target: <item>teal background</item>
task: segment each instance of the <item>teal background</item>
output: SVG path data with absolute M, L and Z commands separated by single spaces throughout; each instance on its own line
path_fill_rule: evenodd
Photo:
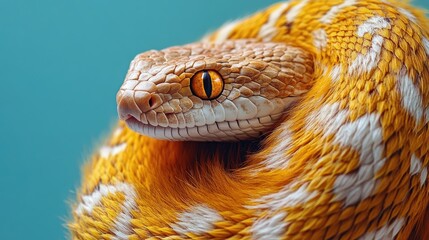
M 54 0 L 34 1 L 0 0 L 0 191 L 0 239 L 63 239 L 69 237 L 65 224 L 70 217 L 69 203 L 75 199 L 75 189 L 80 185 L 80 167 L 117 119 L 115 94 L 122 82 L 131 59 L 138 53 L 151 49 L 160 49 L 173 45 L 178 45 L 194 41 L 226 21 L 245 16 L 274 2 L 270 1 L 221 0 L 204 2 L 196 0 L 182 1 L 159 0 L 155 1 L 79 0 Z M 429 7 L 427 0 L 414 1 L 417 5 Z

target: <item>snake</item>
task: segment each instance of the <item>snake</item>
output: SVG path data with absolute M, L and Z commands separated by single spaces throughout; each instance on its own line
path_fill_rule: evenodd
M 119 120 L 109 136 L 92 156 L 84 168 L 82 181 L 68 226 L 72 239 L 412 239 L 428 239 L 429 213 L 428 208 L 429 116 L 429 23 L 422 10 L 411 6 L 408 2 L 392 0 L 293 0 L 275 4 L 249 16 L 228 23 L 194 43 L 141 53 L 132 60 L 124 81 L 116 96 Z

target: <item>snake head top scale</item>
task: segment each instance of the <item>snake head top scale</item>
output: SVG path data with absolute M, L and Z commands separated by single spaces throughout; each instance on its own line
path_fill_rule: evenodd
M 269 129 L 273 127 L 291 104 L 299 99 L 312 86 L 313 72 L 313 58 L 309 52 L 283 43 L 259 42 L 252 40 L 234 40 L 221 43 L 200 42 L 182 46 L 169 48 L 159 51 L 153 50 L 137 55 L 131 63 L 124 82 L 117 94 L 118 112 L 120 117 L 133 131 L 160 139 L 176 140 L 215 141 L 245 140 L 258 137 Z

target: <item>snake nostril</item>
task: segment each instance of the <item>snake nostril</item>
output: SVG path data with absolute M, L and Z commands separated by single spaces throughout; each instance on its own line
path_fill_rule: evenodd
M 150 109 L 154 109 L 158 107 L 162 104 L 162 100 L 159 95 L 155 94 L 152 94 L 148 100 L 148 102 L 147 103 Z
M 150 108 L 152 108 L 153 102 L 153 98 L 151 98 L 153 97 L 149 98 L 148 103 Z

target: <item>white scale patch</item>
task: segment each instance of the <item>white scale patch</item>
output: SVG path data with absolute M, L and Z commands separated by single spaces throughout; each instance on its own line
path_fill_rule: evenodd
M 263 164 L 269 169 L 286 169 L 288 166 L 289 158 L 286 154 L 286 153 L 290 147 L 292 134 L 290 130 L 290 122 L 287 122 L 281 125 L 281 132 L 278 137 L 276 141 L 275 147 L 272 150 L 262 163 Z
M 248 208 L 253 209 L 267 209 L 271 211 L 271 212 L 275 212 L 287 207 L 291 207 L 299 204 L 303 204 L 316 197 L 319 193 L 315 191 L 311 192 L 307 192 L 308 185 L 307 183 L 302 185 L 298 189 L 294 190 L 292 188 L 297 185 L 296 184 L 289 184 L 279 191 L 262 197 L 254 201 L 261 204 L 254 206 L 248 206 Z
M 286 22 L 293 22 L 293 21 L 296 17 L 301 11 L 302 8 L 307 4 L 309 0 L 303 0 L 291 8 L 289 12 L 286 15 Z
M 275 26 L 276 23 L 280 17 L 288 7 L 289 3 L 285 2 L 287 3 L 282 3 L 276 10 L 271 13 L 267 22 L 262 26 L 260 30 L 259 35 L 264 41 L 270 41 L 277 33 L 277 29 Z
M 369 72 L 376 67 L 379 61 L 381 51 L 384 39 L 380 36 L 376 35 L 377 36 L 373 36 L 371 47 L 368 51 L 366 55 L 360 53 L 355 59 L 349 67 L 349 73 L 351 74 L 355 73 L 360 75 L 364 73 Z
M 399 88 L 399 91 L 401 95 L 401 102 L 403 106 L 414 118 L 418 123 L 422 120 L 425 109 L 423 107 L 423 99 L 419 89 L 413 82 L 403 68 L 397 78 L 397 84 Z M 427 119 L 429 118 L 427 109 L 425 113 Z
M 315 191 L 311 192 L 307 192 L 308 184 L 307 182 L 295 190 L 291 189 L 296 186 L 296 183 L 292 184 L 289 184 L 279 191 L 262 197 L 254 201 L 259 204 L 252 206 L 247 206 L 247 208 L 252 209 L 267 210 L 269 215 L 256 219 L 252 227 L 252 232 L 256 239 L 260 239 L 260 236 L 270 231 L 272 235 L 268 235 L 270 237 L 265 239 L 275 239 L 283 234 L 289 224 L 284 219 L 286 215 L 282 208 L 291 207 L 300 204 L 304 204 L 318 196 L 319 193 Z
M 336 16 L 346 7 L 354 5 L 356 2 L 356 0 L 344 0 L 344 2 L 343 3 L 336 6 L 333 6 L 320 20 L 321 23 L 326 24 L 330 24 L 334 18 Z
M 357 37 L 363 37 L 367 33 L 373 34 L 371 47 L 368 50 L 367 54 L 359 54 L 354 61 L 350 64 L 349 69 L 349 74 L 353 74 L 355 73 L 360 75 L 364 73 L 368 72 L 374 69 L 378 64 L 382 47 L 384 40 L 385 39 L 381 36 L 374 33 L 380 29 L 389 28 L 390 26 L 386 19 L 379 16 L 376 16 L 369 19 L 359 26 L 357 32 Z
M 358 27 L 357 33 L 358 37 L 363 37 L 365 33 L 375 34 L 376 31 L 382 29 L 390 27 L 390 25 L 386 20 L 385 18 L 379 16 L 375 16 L 370 18 Z
M 367 233 L 360 237 L 359 240 L 366 240 L 391 239 L 395 239 L 395 238 L 404 225 L 406 221 L 402 218 L 399 219 L 397 219 L 391 223 L 386 225 L 379 229 L 375 231 Z
M 426 183 L 427 177 L 428 172 L 427 167 L 424 167 L 422 161 L 413 154 L 411 158 L 410 165 L 410 172 L 411 176 L 418 175 L 420 175 L 420 186 L 422 186 Z
M 114 222 L 114 229 L 111 231 L 116 235 L 111 239 L 127 239 L 132 232 L 130 224 L 131 217 L 131 211 L 136 208 L 136 204 L 135 200 L 136 196 L 136 193 L 133 186 L 129 184 L 123 183 L 119 183 L 114 185 L 108 185 L 100 184 L 98 188 L 94 192 L 89 195 L 82 196 L 82 202 L 78 206 L 75 211 L 76 214 L 80 216 L 84 214 L 84 213 L 91 214 L 94 207 L 100 205 L 102 198 L 114 193 L 120 192 L 124 194 L 125 198 L 124 202 L 122 203 L 121 210 Z
M 230 22 L 221 27 L 216 36 L 215 42 L 217 43 L 221 43 L 228 39 L 232 31 L 237 25 L 241 20 L 236 20 L 231 22 Z
M 329 76 L 331 79 L 332 83 L 336 83 L 339 81 L 342 71 L 342 67 L 340 64 L 336 64 L 338 65 L 335 65 L 330 68 L 326 66 L 323 66 L 322 69 L 322 76 Z M 321 63 L 317 63 L 320 65 L 321 65 Z
M 119 127 L 116 129 L 115 130 L 113 134 L 113 137 L 117 137 L 123 132 L 123 128 Z
M 313 34 L 313 43 L 316 48 L 320 50 L 326 47 L 327 43 L 327 34 L 325 30 L 323 29 L 320 29 L 313 31 L 312 36 Z
M 306 129 L 316 131 L 323 131 L 324 137 L 326 137 L 338 131 L 338 130 L 345 122 L 349 113 L 347 110 L 340 110 L 340 105 L 337 101 L 336 103 L 323 105 L 319 110 L 314 111 L 307 116 L 306 123 Z
M 282 212 L 270 217 L 262 218 L 255 221 L 251 228 L 253 239 L 269 240 L 282 239 L 282 236 L 284 232 L 284 230 L 287 226 L 287 224 L 284 220 L 286 216 L 286 213 Z
M 193 207 L 187 211 L 181 213 L 178 217 L 178 222 L 171 225 L 172 229 L 179 234 L 183 235 L 187 233 L 201 234 L 213 229 L 213 223 L 224 220 L 216 210 L 202 204 Z
M 125 149 L 127 145 L 126 143 L 122 143 L 117 145 L 110 147 L 112 146 L 104 146 L 100 148 L 99 153 L 102 158 L 107 158 L 113 156 L 114 156 L 125 150 Z
M 355 204 L 372 195 L 377 183 L 375 176 L 377 173 L 385 163 L 385 159 L 383 158 L 384 146 L 382 136 L 382 129 L 379 122 L 379 114 L 368 114 L 370 115 L 365 115 L 352 122 L 342 125 L 335 134 L 334 143 L 343 146 L 350 147 L 358 152 L 359 152 L 359 161 L 360 165 L 357 170 L 358 171 L 349 174 L 339 175 L 334 184 L 334 191 L 337 200 L 345 200 L 345 206 L 349 206 Z
M 338 80 L 340 79 L 341 71 L 341 66 L 339 65 L 335 65 L 332 69 L 329 75 L 330 75 L 331 78 L 334 83 L 339 81 Z
M 423 38 L 422 41 L 424 47 L 427 55 L 429 56 L 429 40 L 427 38 Z
M 398 8 L 398 11 L 405 16 L 411 21 L 415 23 L 417 22 L 417 18 L 410 12 L 407 10 L 402 8 Z
M 376 185 L 375 175 L 385 163 L 385 159 L 383 157 L 384 147 L 382 139 L 382 129 L 379 120 L 379 114 L 373 114 L 365 115 L 352 122 L 347 122 L 347 118 L 349 114 L 349 110 L 340 110 L 339 103 L 323 105 L 320 109 L 309 114 L 306 120 L 306 129 L 316 131 L 323 131 L 323 136 L 327 137 L 334 134 L 334 144 L 338 144 L 342 146 L 350 147 L 360 153 L 360 165 L 357 171 L 349 174 L 339 175 L 334 184 L 334 192 L 336 195 L 336 200 L 344 200 L 346 206 L 354 204 L 370 196 Z
M 412 13 L 405 9 L 398 7 L 397 9 L 399 13 L 403 14 L 405 16 L 411 21 L 415 23 L 417 22 L 417 19 Z M 382 0 L 383 3 L 387 4 L 392 6 L 392 3 L 391 2 L 386 0 Z

